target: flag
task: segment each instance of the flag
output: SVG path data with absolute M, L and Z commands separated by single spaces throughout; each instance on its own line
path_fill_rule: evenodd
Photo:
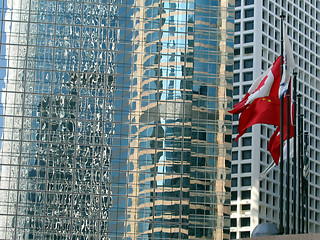
M 288 89 L 288 85 L 292 77 L 293 71 L 295 67 L 295 63 L 293 53 L 290 42 L 287 35 L 286 30 L 284 23 L 283 24 L 283 37 L 284 45 L 283 68 L 280 86 L 279 87 L 279 98 L 283 97 L 283 95 Z
M 276 165 L 278 165 L 280 156 L 280 127 L 277 127 L 276 131 L 274 132 L 269 141 L 267 149 L 271 154 L 274 161 Z M 284 131 L 283 138 L 284 143 L 283 144 L 284 148 L 283 155 L 286 156 L 287 147 L 286 145 L 287 135 L 287 131 Z M 294 128 L 292 124 L 290 122 L 290 138 L 292 138 L 294 134 Z M 283 128 L 285 129 L 287 128 L 287 124 L 285 120 Z M 293 150 L 293 142 L 292 144 L 290 140 L 290 149 Z M 292 153 L 294 152 L 290 151 L 290 155 L 294 154 Z M 283 117 L 286 118 L 286 116 Z
M 236 141 L 245 133 L 248 128 L 255 124 L 261 123 L 275 125 L 279 126 L 280 122 L 280 101 L 278 97 L 263 97 L 254 100 L 241 114 L 239 119 L 238 134 L 236 138 Z
M 235 105 L 233 109 L 229 112 L 233 114 L 238 114 L 240 113 L 250 105 L 255 99 L 268 96 L 269 97 L 278 97 L 279 86 L 280 82 L 280 76 L 281 60 L 279 56 L 278 58 L 268 70 L 257 79 L 255 80 L 244 97 L 239 103 Z

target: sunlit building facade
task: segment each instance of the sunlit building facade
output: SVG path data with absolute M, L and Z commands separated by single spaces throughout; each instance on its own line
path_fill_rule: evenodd
M 1 145 L 0 216 L 0 239 L 225 239 L 229 239 L 231 142 L 231 115 L 227 112 L 232 106 L 233 51 L 233 1 L 126 1 L 110 0 L 80 1 L 19 1 L 7 0 L 2 11 L 2 69 L 5 85 L 2 94 L 3 119 Z
M 320 155 L 319 147 L 320 99 L 320 64 L 320 2 L 312 0 L 301 1 L 293 0 L 265 0 L 261 1 L 247 0 L 235 0 L 235 39 L 234 51 L 235 55 L 234 78 L 234 99 L 235 103 L 244 97 L 253 81 L 267 70 L 280 54 L 280 31 L 281 23 L 280 14 L 284 14 L 287 34 L 291 44 L 295 59 L 298 84 L 297 92 L 302 95 L 301 102 L 304 119 L 304 131 L 308 133 L 310 138 L 308 150 L 309 156 L 309 192 L 308 197 L 309 207 L 308 216 L 309 220 L 304 219 L 300 221 L 300 232 L 303 224 L 305 232 L 308 228 L 309 233 L 320 232 L 320 167 L 319 163 Z M 268 142 L 276 127 L 263 124 L 254 126 L 247 133 L 240 138 L 238 142 L 233 141 L 232 165 L 231 222 L 231 239 L 245 238 L 250 236 L 255 227 L 261 223 L 270 222 L 279 227 L 279 205 L 280 179 L 279 167 L 276 167 L 260 182 L 260 174 L 273 160 L 267 149 Z M 298 233 L 298 211 L 302 208 L 294 205 L 294 192 L 297 188 L 293 186 L 293 177 L 290 181 L 290 207 L 289 211 L 290 217 L 290 223 L 286 219 L 286 204 L 284 208 L 284 227 L 289 226 L 289 233 Z M 238 116 L 234 116 L 233 139 L 236 138 L 238 126 Z M 284 195 L 286 199 L 286 188 L 288 184 L 284 185 Z M 286 182 L 286 165 L 284 171 Z M 294 222 L 294 211 L 297 217 Z M 292 173 L 294 178 L 298 174 Z

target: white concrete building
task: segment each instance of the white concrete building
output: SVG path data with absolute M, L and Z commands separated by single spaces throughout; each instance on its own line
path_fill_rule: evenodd
M 309 232 L 320 232 L 320 116 L 320 0 L 235 0 L 235 26 L 234 51 L 235 55 L 234 70 L 234 97 L 235 103 L 243 98 L 253 80 L 260 76 L 275 60 L 280 54 L 280 14 L 284 12 L 287 25 L 287 31 L 294 53 L 298 76 L 298 93 L 302 94 L 302 105 L 305 122 L 304 129 L 310 135 L 310 157 Z M 275 127 L 266 125 L 254 125 L 251 130 L 241 137 L 238 143 L 233 142 L 231 220 L 231 239 L 249 237 L 254 228 L 261 222 L 272 222 L 279 225 L 279 167 L 274 168 L 263 182 L 259 180 L 260 173 L 273 160 L 267 149 L 268 141 L 274 131 Z M 237 136 L 238 118 L 234 115 L 233 140 Z M 290 225 L 292 230 L 292 216 Z M 284 216 L 284 223 L 286 226 L 286 220 Z

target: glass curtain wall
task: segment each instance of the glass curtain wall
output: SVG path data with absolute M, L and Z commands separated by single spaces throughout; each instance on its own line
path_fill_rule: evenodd
M 210 1 L 192 0 L 88 0 L 84 1 L 8 0 L 2 3 L 1 73 L 4 86 L 1 92 L 2 100 L 0 206 L 0 239 L 229 239 L 229 226 L 231 139 L 231 118 L 227 111 L 232 105 L 233 27 L 233 0 Z

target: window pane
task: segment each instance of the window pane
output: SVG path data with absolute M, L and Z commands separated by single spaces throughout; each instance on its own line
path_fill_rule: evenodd
M 240 44 L 240 36 L 235 36 L 234 39 L 234 44 Z
M 250 204 L 245 204 L 244 205 L 243 204 L 241 208 L 243 211 L 250 210 Z
M 246 47 L 245 50 L 245 54 L 249 54 L 253 53 L 253 47 Z
M 249 22 L 245 22 L 245 28 L 244 26 L 245 30 L 250 30 L 254 28 L 254 21 L 247 21 Z
M 236 227 L 237 225 L 237 221 L 236 220 L 238 219 L 234 218 L 231 218 L 233 219 L 229 219 L 231 220 L 230 222 L 231 226 L 230 224 L 231 227 Z
M 237 74 L 234 74 L 234 82 L 239 82 L 240 78 L 240 77 L 239 73 L 235 73 Z
M 237 200 L 237 192 L 236 191 L 232 191 L 231 194 L 231 200 Z
M 235 11 L 235 19 L 240 19 L 241 17 L 241 11 Z
M 241 227 L 250 226 L 250 218 L 241 218 Z
M 241 167 L 241 172 L 243 173 L 247 173 L 251 172 L 251 163 L 246 163 L 248 164 L 242 164 Z
M 232 165 L 232 174 L 234 174 L 238 173 L 238 165 Z
M 243 80 L 245 81 L 249 81 L 253 80 L 253 72 L 246 72 L 244 73 L 243 74 Z
M 245 5 L 249 5 L 254 4 L 254 0 L 245 0 Z
M 241 186 L 251 186 L 251 177 L 242 177 L 241 180 Z
M 242 146 L 251 146 L 252 142 L 252 138 L 250 137 L 243 137 L 242 140 Z
M 238 152 L 232 152 L 232 160 L 238 160 Z
M 244 68 L 252 68 L 253 66 L 253 60 L 251 59 L 247 59 L 249 60 L 244 60 Z
M 241 6 L 241 0 L 235 0 L 235 7 L 237 7 Z
M 246 34 L 244 38 L 244 42 L 247 43 L 253 42 L 254 36 L 253 34 Z
M 243 151 L 242 152 L 242 158 L 243 160 L 250 159 L 251 159 L 251 150 L 245 150 Z
M 241 26 L 240 23 L 235 23 L 234 28 L 235 28 L 235 32 L 240 31 Z
M 237 183 L 238 179 L 236 178 L 232 178 L 231 181 L 231 187 L 237 187 Z
M 254 15 L 254 9 L 249 9 L 245 10 L 245 18 L 253 17 Z
M 245 190 L 247 191 L 242 191 L 241 194 L 241 199 L 245 200 L 246 199 L 250 199 L 251 197 L 251 191 L 249 190 Z M 250 205 L 249 206 L 250 208 Z
M 248 231 L 243 231 L 245 232 L 240 232 L 240 237 L 243 238 L 249 238 L 250 236 L 250 232 Z M 248 226 L 249 226 L 249 225 L 248 224 Z
M 240 69 L 240 61 L 234 61 L 234 70 L 236 70 Z

